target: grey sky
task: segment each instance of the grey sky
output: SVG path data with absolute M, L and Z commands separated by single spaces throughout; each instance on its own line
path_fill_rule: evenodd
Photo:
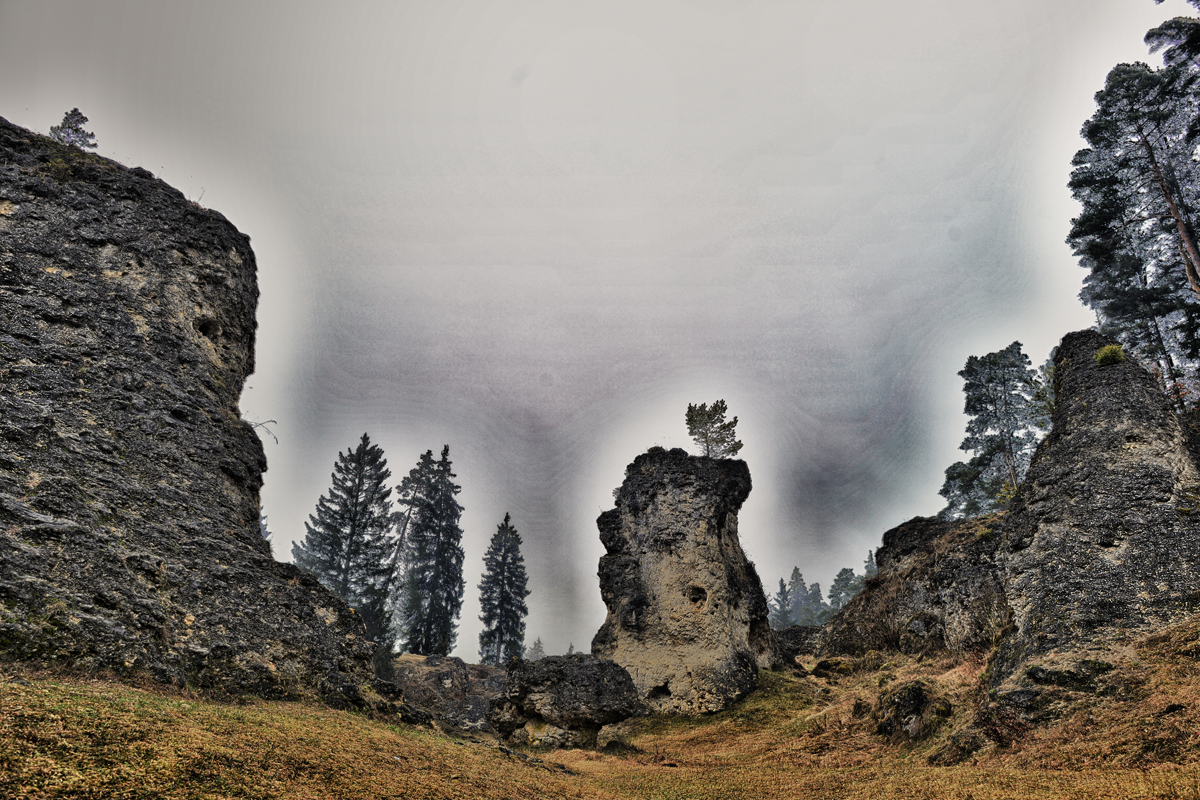
M 769 588 L 794 565 L 826 587 L 840 566 L 858 567 L 888 526 L 939 510 L 943 468 L 961 457 L 961 368 L 966 359 L 1020 340 L 1037 363 L 1064 332 L 1092 322 L 1075 300 L 1082 274 L 1062 241 L 1075 208 L 1064 186 L 1080 128 L 1111 65 L 1148 58 L 1140 39 L 1151 25 L 1191 9 L 1181 0 L 1011 0 L 1007 2 L 560 2 L 194 3 L 0 0 L 0 116 L 44 133 L 75 105 L 89 116 L 103 154 L 150 170 L 250 234 L 260 267 L 258 370 L 242 400 L 249 417 L 278 420 L 263 497 L 279 558 L 288 558 L 340 452 L 367 430 L 384 449 L 397 482 L 422 452 L 449 444 L 462 488 L 468 587 L 457 654 L 474 659 L 479 628 L 475 589 L 486 542 L 507 511 L 522 534 L 531 575 L 529 632 L 553 652 L 586 646 L 604 616 L 594 573 L 601 550 L 594 524 L 631 459 L 651 444 L 691 447 L 682 421 L 686 404 L 724 398 L 737 416 L 755 486 L 741 518 L 742 539 Z

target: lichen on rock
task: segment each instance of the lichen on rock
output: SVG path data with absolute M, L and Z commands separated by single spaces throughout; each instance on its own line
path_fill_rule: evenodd
M 616 507 L 600 516 L 597 522 L 607 554 L 601 558 L 599 571 L 602 596 L 609 614 L 592 642 L 592 654 L 616 661 L 629 671 L 641 697 L 652 710 L 673 713 L 700 713 L 722 710 L 756 686 L 758 667 L 774 666 L 775 656 L 767 617 L 768 608 L 758 575 L 740 546 L 736 515 L 751 490 L 750 474 L 744 461 L 693 457 L 679 448 L 668 451 L 657 448 L 638 457 L 627 469 L 625 481 L 616 494 Z

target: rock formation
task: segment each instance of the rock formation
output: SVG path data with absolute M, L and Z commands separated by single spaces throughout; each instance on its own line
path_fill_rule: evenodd
M 601 558 L 599 573 L 602 597 L 609 613 L 592 643 L 592 654 L 617 662 L 628 670 L 642 699 L 652 710 L 673 713 L 699 713 L 721 710 L 755 687 L 759 666 L 772 666 L 774 660 L 766 601 L 757 573 L 742 551 L 737 534 L 737 513 L 752 487 L 745 462 L 692 457 L 680 449 L 653 448 L 633 461 L 616 496 L 616 507 L 602 514 L 597 522 L 607 554 Z
M 239 417 L 238 402 L 245 377 L 253 371 L 256 290 L 255 261 L 247 239 L 219 214 L 199 207 L 149 173 L 69 148 L 0 120 L 0 483 L 0 659 L 64 668 L 112 671 L 220 691 L 279 697 L 316 691 L 328 698 L 360 702 L 356 687 L 371 678 L 371 645 L 356 614 L 309 575 L 274 560 L 258 529 L 258 495 L 266 460 L 254 430 Z
M 826 654 L 855 654 L 879 647 L 909 652 L 987 650 L 999 643 L 988 670 L 991 682 L 1024 704 L 1039 693 L 1033 686 L 1085 686 L 1109 664 L 1096 656 L 1130 633 L 1183 619 L 1194 612 L 1200 596 L 1200 475 L 1187 435 L 1153 377 L 1131 359 L 1101 366 L 1093 355 L 1113 341 L 1091 330 L 1066 335 L 1056 354 L 1054 428 L 1036 451 L 1025 479 L 1007 513 L 957 522 L 917 518 L 887 533 L 877 555 L 880 574 L 819 633 L 814 651 Z
M 493 732 L 487 718 L 490 703 L 505 691 L 505 670 L 499 667 L 467 664 L 459 658 L 434 655 L 426 656 L 405 654 L 393 659 L 391 681 L 398 689 L 405 702 L 428 712 L 440 726 L 464 732 Z
M 886 532 L 875 556 L 879 570 L 867 587 L 825 625 L 813 650 L 855 656 L 871 650 L 893 649 L 908 653 L 947 650 L 962 652 L 989 648 L 1010 617 L 1001 576 L 994 558 L 1001 537 L 996 518 L 986 518 L 965 523 L 948 522 L 930 518 L 917 518 Z M 789 632 L 779 632 L 779 638 L 786 638 Z
M 570 656 L 552 656 L 533 661 L 516 660 L 508 667 L 504 693 L 493 701 L 487 718 L 497 733 L 511 743 L 556 747 L 595 747 L 600 728 L 634 716 L 642 710 L 636 690 L 628 672 L 617 664 L 588 655 L 575 654 Z
M 1032 657 L 1103 643 L 1137 629 L 1174 621 L 1194 612 L 1200 596 L 1200 475 L 1179 422 L 1154 378 L 1132 360 L 1101 366 L 1092 356 L 1112 340 L 1090 330 L 1066 335 L 1056 354 L 1055 388 L 1057 401 L 1051 432 L 1039 447 L 1003 527 L 1002 563 L 1006 597 L 1013 614 L 1013 628 L 1003 639 L 992 670 L 997 683 Z

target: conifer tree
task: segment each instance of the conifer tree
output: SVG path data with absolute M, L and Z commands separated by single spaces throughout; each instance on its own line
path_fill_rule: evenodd
M 314 574 L 322 584 L 341 597 L 359 612 L 366 625 L 368 637 L 380 645 L 381 659 L 390 652 L 395 639 L 386 604 L 394 574 L 393 565 L 394 541 L 392 534 L 393 518 L 390 489 L 385 485 L 391 476 L 382 449 L 371 443 L 368 434 L 364 433 L 357 447 L 339 454 L 331 477 L 332 485 L 328 493 L 319 498 L 316 510 L 305 525 L 305 540 L 293 545 L 293 558 L 297 566 Z
M 538 637 L 533 644 L 526 649 L 523 655 L 523 659 L 527 661 L 535 661 L 545 657 L 546 653 L 541 639 Z
M 839 571 L 829 589 L 829 598 L 830 608 L 836 611 L 841 608 L 854 597 L 857 592 L 857 577 L 851 568 L 844 568 Z
M 492 538 L 484 559 L 484 572 L 479 587 L 482 613 L 480 619 L 485 625 L 479 636 L 480 650 L 480 663 L 500 666 L 508 662 L 511 658 L 520 657 L 524 649 L 525 621 L 528 611 L 525 599 L 530 593 L 527 587 L 527 576 L 520 548 L 522 543 L 520 535 L 511 523 L 508 512 Z
M 88 118 L 82 114 L 78 108 L 75 108 L 65 114 L 61 125 L 50 127 L 50 138 L 60 143 L 84 149 L 95 149 L 97 146 L 94 138 L 94 134 L 85 130 L 84 125 L 88 122 Z
M 781 630 L 794 625 L 791 612 L 792 600 L 789 588 L 786 582 L 781 578 L 779 582 L 779 588 L 769 604 L 769 623 L 774 630 Z
M 735 416 L 731 421 L 726 421 L 727 405 L 723 399 L 714 402 L 710 409 L 704 402 L 698 406 L 689 404 L 685 417 L 688 432 L 705 457 L 718 458 L 729 458 L 735 456 L 744 445 L 737 440 L 735 429 L 739 419 Z
M 793 624 L 809 624 L 803 621 L 806 616 L 804 611 L 807 601 L 808 587 L 798 567 L 794 567 L 788 581 L 788 588 L 790 600 L 790 617 Z
M 1019 342 L 1015 341 L 1007 347 L 982 357 L 970 356 L 964 369 L 958 373 L 965 381 L 965 412 L 970 418 L 960 449 L 974 454 L 969 462 L 957 462 L 946 469 L 946 480 L 939 493 L 949 501 L 941 515 L 946 518 L 958 518 L 993 510 L 1003 505 L 1024 476 L 1038 438 L 1039 406 L 1036 400 L 1037 376 Z
M 447 655 L 455 645 L 464 589 L 462 535 L 459 520 L 463 509 L 454 498 L 462 489 L 455 484 L 447 444 L 438 461 L 434 461 L 431 451 L 427 451 L 399 487 L 404 523 L 403 578 L 395 606 L 398 610 L 400 634 L 405 651 L 423 655 Z

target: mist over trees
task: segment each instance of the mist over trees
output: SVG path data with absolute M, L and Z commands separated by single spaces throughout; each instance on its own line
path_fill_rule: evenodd
M 794 567 L 788 580 L 780 579 L 778 588 L 768 600 L 769 614 L 768 618 L 772 628 L 779 630 L 795 625 L 813 626 L 823 624 L 839 609 L 861 592 L 867 579 L 878 573 L 873 551 L 868 551 L 861 576 L 848 567 L 840 570 L 829 590 L 828 601 L 823 597 L 820 583 L 807 584 L 799 568 Z

